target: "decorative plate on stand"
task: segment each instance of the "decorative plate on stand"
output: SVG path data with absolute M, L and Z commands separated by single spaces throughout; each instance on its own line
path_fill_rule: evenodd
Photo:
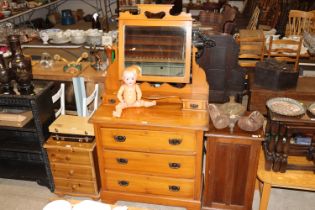
M 315 117 L 315 102 L 309 105 L 307 111 L 308 109 L 308 111 L 311 115 L 311 117 Z
M 299 102 L 293 99 L 289 98 L 281 97 L 277 97 L 279 98 L 273 98 L 267 101 L 266 105 L 271 111 L 277 114 L 278 114 L 291 117 L 295 117 L 300 116 L 305 114 L 305 107 Z

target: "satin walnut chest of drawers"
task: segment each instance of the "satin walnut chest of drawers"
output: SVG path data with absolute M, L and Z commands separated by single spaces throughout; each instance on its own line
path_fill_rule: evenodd
M 164 107 L 161 105 L 155 107 L 149 108 L 125 109 L 121 118 L 112 118 L 112 112 L 115 106 L 105 105 L 99 108 L 91 120 L 94 124 L 97 142 L 97 146 L 101 179 L 102 186 L 101 195 L 102 200 L 109 203 L 114 203 L 118 200 L 124 200 L 169 205 L 182 206 L 192 210 L 200 209 L 201 190 L 202 180 L 201 172 L 202 164 L 202 155 L 203 131 L 208 128 L 208 115 L 206 111 L 197 111 L 182 110 L 177 107 Z

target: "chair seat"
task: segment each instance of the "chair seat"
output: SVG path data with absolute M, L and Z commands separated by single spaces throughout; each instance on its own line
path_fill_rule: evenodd
M 255 67 L 257 62 L 259 61 L 255 60 L 239 60 L 239 62 L 238 62 L 241 67 Z
M 315 191 L 315 184 L 314 173 L 311 171 L 293 170 L 289 170 L 284 173 L 269 171 L 265 170 L 265 161 L 264 152 L 261 150 L 257 174 L 257 178 L 262 182 L 262 189 L 261 194 L 260 205 L 259 210 L 266 210 L 268 207 L 270 192 L 272 187 L 277 187 L 293 189 L 299 189 L 306 190 Z M 310 164 L 311 161 L 307 161 L 305 157 L 297 157 L 293 156 L 288 158 L 288 162 L 297 162 L 300 164 Z

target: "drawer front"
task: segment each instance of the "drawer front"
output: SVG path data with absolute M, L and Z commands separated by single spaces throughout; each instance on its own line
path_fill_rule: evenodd
M 49 159 L 51 163 L 55 163 L 56 162 L 60 163 L 73 164 L 87 165 L 91 165 L 92 161 L 90 158 L 89 152 L 75 151 L 68 150 L 54 149 L 49 149 L 48 152 Z
M 102 143 L 105 148 L 118 149 L 134 150 L 143 151 L 162 151 L 166 150 L 169 151 L 192 152 L 196 151 L 196 140 L 194 132 L 173 132 L 155 131 L 139 130 L 119 129 L 101 128 Z
M 162 177 L 150 176 L 135 174 L 122 173 L 113 171 L 106 171 L 105 174 L 105 182 L 104 180 L 106 190 L 115 191 L 129 192 L 136 193 L 141 193 L 159 195 L 164 195 L 169 196 L 189 198 L 193 198 L 194 186 L 194 180 L 188 179 L 164 178 Z
M 208 101 L 196 100 L 197 101 L 191 100 L 187 101 L 183 101 L 183 109 L 190 110 L 206 110 L 207 108 Z
M 155 154 L 136 152 L 132 152 L 112 150 L 106 150 L 104 155 L 105 169 L 126 170 L 136 173 L 172 176 L 172 177 L 193 178 L 195 175 L 195 156 L 172 155 L 160 154 Z
M 51 169 L 54 177 L 60 178 L 71 179 L 78 179 L 88 181 L 94 181 L 95 179 L 94 167 L 86 166 L 74 165 L 64 164 L 52 163 L 51 165 Z
M 64 192 L 73 193 L 92 194 L 97 194 L 97 189 L 96 182 L 83 181 L 79 180 L 70 180 L 58 178 L 54 178 L 55 186 L 56 190 Z

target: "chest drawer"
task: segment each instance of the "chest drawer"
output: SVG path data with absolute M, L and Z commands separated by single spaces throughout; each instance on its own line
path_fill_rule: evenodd
M 194 132 L 175 132 L 157 131 L 137 130 L 123 129 L 119 129 L 101 128 L 101 133 L 102 143 L 104 148 L 117 149 L 133 150 L 142 151 L 168 151 L 191 152 L 195 152 L 196 148 L 196 140 Z
M 74 193 L 89 194 L 94 194 L 98 193 L 98 190 L 95 182 L 92 182 L 80 180 L 71 180 L 59 178 L 54 178 L 55 186 L 56 190 L 61 191 Z
M 87 181 L 94 181 L 95 179 L 95 177 L 94 168 L 92 168 L 88 166 L 73 165 L 65 164 L 52 163 L 51 165 L 51 169 L 54 177 L 60 178 L 73 179 L 79 179 Z
M 183 109 L 192 110 L 206 110 L 207 108 L 208 101 L 200 100 L 183 100 Z
M 49 149 L 48 152 L 49 159 L 51 163 L 55 163 L 56 162 L 60 163 L 73 164 L 87 165 L 91 165 L 92 161 L 92 156 L 91 158 L 88 152 L 80 151 L 67 150 L 59 149 Z
M 193 178 L 195 175 L 195 157 L 193 156 L 174 155 L 158 154 L 137 152 L 133 152 L 110 150 L 105 150 L 104 158 L 106 163 L 105 168 L 109 169 L 122 170 L 126 170 L 131 171 L 136 173 L 140 173 L 171 176 L 174 177 Z
M 106 180 L 105 185 L 106 190 L 139 193 L 150 194 L 171 196 L 178 197 L 193 198 L 194 188 L 194 180 L 186 179 L 181 179 L 167 178 L 134 174 L 116 172 L 105 170 L 105 176 Z

